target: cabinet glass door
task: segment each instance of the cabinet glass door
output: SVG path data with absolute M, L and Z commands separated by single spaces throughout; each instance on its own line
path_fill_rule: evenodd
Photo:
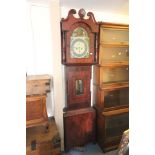
M 116 137 L 117 136 L 121 136 L 125 130 L 127 130 L 129 127 L 129 114 L 127 113 L 123 113 L 123 114 L 108 116 L 110 117 L 105 117 L 105 128 L 106 138 Z
M 103 28 L 102 26 L 101 30 L 101 34 L 100 37 L 101 35 L 100 41 L 101 39 L 101 43 L 114 43 L 118 44 L 116 43 L 120 44 L 118 43 L 123 44 L 128 44 L 129 40 L 129 33 L 128 29 L 124 29 L 108 28 Z
M 126 63 L 129 59 L 129 48 L 127 47 L 108 47 L 110 48 L 106 47 L 102 47 L 101 45 L 100 50 L 100 63 L 101 65 L 107 63 L 119 62 L 123 62 L 126 61 Z
M 117 68 L 113 67 L 115 68 L 101 67 L 100 70 L 100 77 L 103 84 L 114 82 L 122 82 L 129 81 L 129 70 L 128 66 L 123 66 L 125 67 L 115 67 Z
M 104 107 L 107 108 L 122 106 L 128 105 L 129 103 L 129 88 L 120 88 L 122 89 L 118 89 L 110 91 L 104 91 Z

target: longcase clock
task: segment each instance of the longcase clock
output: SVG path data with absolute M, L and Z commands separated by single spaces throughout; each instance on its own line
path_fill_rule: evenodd
M 67 18 L 61 20 L 61 32 L 62 62 L 65 66 L 65 71 L 66 93 L 66 106 L 64 109 L 64 136 L 65 150 L 67 151 L 74 147 L 78 147 L 90 142 L 95 141 L 95 115 L 96 117 L 95 111 L 91 106 L 91 93 L 90 89 L 91 79 L 91 65 L 98 64 L 98 42 L 99 26 L 96 22 L 93 13 L 89 12 L 87 13 L 87 17 L 85 17 L 86 13 L 84 9 L 80 9 L 78 13 L 79 18 L 74 18 L 74 13 L 75 15 L 77 10 L 71 9 L 68 14 Z M 72 130 L 72 132 L 69 131 Z

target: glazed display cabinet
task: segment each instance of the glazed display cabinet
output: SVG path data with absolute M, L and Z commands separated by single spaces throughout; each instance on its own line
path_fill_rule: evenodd
M 100 23 L 100 33 L 99 56 L 99 64 L 93 66 L 93 90 L 94 94 L 93 98 L 94 106 L 96 110 L 97 114 L 97 141 L 100 146 L 104 152 L 117 148 L 119 143 L 120 143 L 121 137 L 124 131 L 129 128 L 129 29 L 128 25 L 115 24 L 109 23 Z

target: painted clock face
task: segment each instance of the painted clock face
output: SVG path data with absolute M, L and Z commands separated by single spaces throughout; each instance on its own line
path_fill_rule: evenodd
M 70 48 L 70 50 L 71 58 L 88 58 L 89 56 L 89 39 L 87 33 L 84 29 L 80 27 L 80 28 L 75 29 L 71 37 Z
M 73 39 L 71 43 L 71 49 L 72 53 L 71 51 L 72 57 L 73 58 L 85 58 L 89 57 L 88 46 L 88 45 L 87 41 L 82 38 L 76 38 L 78 39 Z

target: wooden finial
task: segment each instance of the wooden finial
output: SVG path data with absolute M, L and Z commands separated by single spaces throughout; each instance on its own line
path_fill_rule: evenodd
M 78 13 L 81 19 L 83 19 L 86 13 L 84 9 L 82 9 L 84 8 L 80 9 Z

